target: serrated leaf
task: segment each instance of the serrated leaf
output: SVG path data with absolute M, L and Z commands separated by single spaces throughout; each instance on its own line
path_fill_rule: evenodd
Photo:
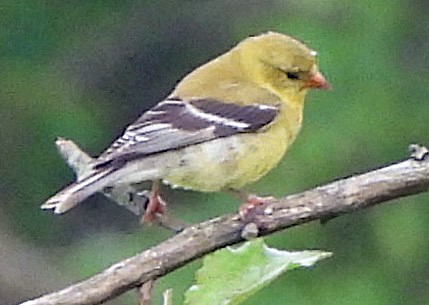
M 196 284 L 189 288 L 185 295 L 185 305 L 234 305 L 241 302 L 257 291 L 261 289 L 287 270 L 294 269 L 300 267 L 309 267 L 319 260 L 329 257 L 332 253 L 314 250 L 310 251 L 291 252 L 270 248 L 264 244 L 263 239 L 255 239 L 255 240 L 247 242 L 238 248 L 227 248 L 219 250 L 212 254 L 207 255 L 203 261 L 203 266 L 196 272 Z

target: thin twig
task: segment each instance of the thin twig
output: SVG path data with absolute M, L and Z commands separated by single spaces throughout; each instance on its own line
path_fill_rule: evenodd
M 144 283 L 140 286 L 138 290 L 139 296 L 140 305 L 152 305 L 152 298 L 153 290 L 155 282 L 154 280 L 151 280 Z
M 172 289 L 168 289 L 163 292 L 163 301 L 162 305 L 170 305 L 174 304 L 172 302 L 173 293 Z
M 61 290 L 24 303 L 22 305 L 81 305 L 98 304 L 115 297 L 146 282 L 160 277 L 182 266 L 191 261 L 217 249 L 243 241 L 242 230 L 247 224 L 243 223 L 237 215 L 227 215 L 186 228 L 179 234 L 141 253 L 115 264 L 109 268 L 90 278 Z M 256 213 L 254 221 L 259 231 L 259 236 L 267 235 L 273 232 L 319 219 L 325 219 L 372 206 L 389 200 L 419 193 L 429 189 L 429 159 L 419 161 L 411 159 L 363 174 L 344 179 L 294 195 L 288 196 L 273 203 Z

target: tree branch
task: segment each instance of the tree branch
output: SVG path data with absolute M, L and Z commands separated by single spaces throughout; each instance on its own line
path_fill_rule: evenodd
M 217 249 L 243 241 L 243 229 L 250 226 L 241 221 L 238 215 L 225 215 L 187 228 L 182 232 L 154 247 L 113 265 L 95 276 L 57 292 L 52 293 L 21 304 L 30 305 L 70 305 L 81 305 L 98 304 L 115 297 L 126 291 L 139 286 L 144 283 L 162 276 L 182 266 L 191 261 Z M 252 227 L 257 226 L 259 236 L 267 235 L 279 230 L 320 219 L 326 219 L 372 206 L 389 200 L 419 193 L 429 189 L 429 158 L 425 160 L 419 160 L 411 159 L 360 175 L 354 176 L 278 200 L 256 212 L 253 219 Z M 424 159 L 426 153 L 420 158 Z

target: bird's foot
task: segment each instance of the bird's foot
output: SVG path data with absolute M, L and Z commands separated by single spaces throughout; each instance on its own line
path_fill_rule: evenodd
M 168 215 L 167 210 L 167 204 L 162 198 L 160 194 L 160 186 L 159 181 L 154 181 L 153 183 L 151 192 L 146 206 L 145 205 L 144 213 L 142 217 L 140 222 L 143 224 L 150 224 L 155 223 L 176 233 L 179 233 L 189 225 L 179 220 L 173 218 Z
M 264 213 L 263 211 L 266 206 L 267 205 L 272 203 L 276 201 L 275 197 L 270 196 L 266 197 L 262 197 L 254 195 L 248 195 L 245 203 L 242 204 L 239 208 L 239 213 L 240 217 L 243 221 L 248 222 L 252 220 L 255 216 L 259 214 Z
M 152 192 L 151 197 L 150 195 L 149 200 L 144 213 L 141 220 L 141 223 L 145 224 L 149 224 L 153 223 L 154 219 L 161 217 L 166 211 L 166 202 L 163 200 L 158 192 Z
M 149 225 L 154 223 L 171 231 L 175 233 L 179 233 L 185 229 L 188 225 L 188 224 L 180 220 L 171 217 L 167 211 L 166 203 L 159 194 L 152 194 L 146 207 L 145 212 L 141 219 L 141 224 Z

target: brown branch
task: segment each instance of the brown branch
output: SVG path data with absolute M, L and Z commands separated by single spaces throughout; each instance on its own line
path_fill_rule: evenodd
M 217 249 L 243 241 L 242 232 L 246 226 L 237 215 L 228 215 L 195 225 L 186 229 L 181 233 L 148 250 L 115 264 L 102 272 L 88 279 L 61 290 L 24 303 L 26 305 L 34 305 L 73 304 L 78 305 L 98 304 L 115 297 L 150 280 L 158 278 L 182 266 L 191 261 Z M 288 196 L 277 201 L 262 210 L 255 216 L 254 221 L 258 228 L 260 236 L 267 235 L 279 230 L 305 223 L 318 219 L 325 219 L 372 206 L 378 203 L 405 196 L 419 193 L 429 189 L 429 159 L 419 161 L 412 159 L 363 174 L 344 179 L 294 195 Z

